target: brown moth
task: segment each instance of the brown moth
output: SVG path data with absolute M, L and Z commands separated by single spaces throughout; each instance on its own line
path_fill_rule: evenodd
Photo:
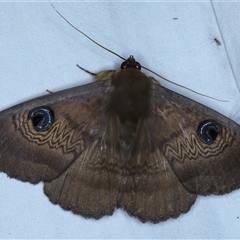
M 156 223 L 160 221 L 178 217 L 182 213 L 186 213 L 195 202 L 197 195 L 224 194 L 240 187 L 240 126 L 231 120 L 205 106 L 160 86 L 157 81 L 141 72 L 141 65 L 131 56 L 121 64 L 121 69 L 116 71 L 110 70 L 96 74 L 96 82 L 54 93 L 28 101 L 8 109 L 0 113 L 0 171 L 5 172 L 9 177 L 35 184 L 44 181 L 44 191 L 52 203 L 58 204 L 63 208 L 86 217 L 91 217 L 97 219 L 105 215 L 111 215 L 115 208 L 122 208 L 132 215 L 144 222 L 149 221 Z

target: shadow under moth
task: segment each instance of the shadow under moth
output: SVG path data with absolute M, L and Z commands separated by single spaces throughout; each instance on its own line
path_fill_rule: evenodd
M 240 187 L 240 126 L 231 120 L 205 106 L 160 86 L 155 79 L 148 77 L 140 71 L 141 65 L 131 56 L 121 64 L 121 69 L 116 71 L 112 70 L 99 72 L 95 77 L 96 82 L 54 93 L 19 104 L 0 113 L 0 170 L 12 178 L 33 183 L 44 182 L 44 191 L 52 203 L 58 204 L 64 209 L 83 216 L 98 219 L 105 215 L 111 215 L 115 208 L 122 208 L 132 215 L 144 222 L 149 221 L 156 223 L 160 221 L 178 217 L 182 213 L 186 213 L 194 203 L 198 195 L 221 194 L 228 193 Z

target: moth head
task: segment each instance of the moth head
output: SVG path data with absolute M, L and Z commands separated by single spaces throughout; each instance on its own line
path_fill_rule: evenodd
M 135 61 L 134 57 L 131 55 L 128 59 L 121 64 L 121 69 L 130 68 L 137 68 L 135 69 L 141 70 L 141 65 L 140 63 Z

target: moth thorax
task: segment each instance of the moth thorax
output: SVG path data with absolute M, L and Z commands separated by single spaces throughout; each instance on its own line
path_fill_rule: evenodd
M 110 113 L 118 115 L 121 120 L 124 121 L 138 122 L 139 119 L 148 117 L 150 112 L 150 104 L 151 84 L 151 80 L 145 74 L 141 72 L 137 69 L 132 68 L 123 69 L 118 71 L 113 75 L 112 82 L 113 89 L 110 96 L 109 109 Z

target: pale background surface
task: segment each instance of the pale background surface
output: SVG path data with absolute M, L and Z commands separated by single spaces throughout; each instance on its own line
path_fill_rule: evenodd
M 153 70 L 172 81 L 209 96 L 228 101 L 228 103 L 212 100 L 160 80 L 162 85 L 207 105 L 240 123 L 240 91 L 240 2 L 230 2 L 224 3 L 207 1 L 203 2 L 195 2 L 109 3 L 54 3 L 55 7 L 73 24 L 95 40 L 126 58 L 131 54 L 143 65 Z M 78 64 L 96 73 L 101 70 L 118 68 L 122 61 L 92 43 L 70 27 L 58 16 L 49 3 L 0 3 L 0 51 L 1 55 L 0 66 L 0 110 L 37 96 L 47 94 L 46 89 L 56 91 L 93 81 L 91 77 L 74 66 Z M 188 213 L 158 224 L 142 223 L 121 210 L 116 210 L 112 217 L 104 217 L 99 220 L 86 219 L 63 210 L 58 206 L 51 204 L 43 192 L 42 183 L 35 186 L 8 178 L 6 174 L 0 173 L 0 238 L 163 238 L 238 238 L 240 234 L 240 190 L 224 196 L 199 197 L 194 205 Z M 216 45 L 215 37 L 221 42 L 221 46 Z

